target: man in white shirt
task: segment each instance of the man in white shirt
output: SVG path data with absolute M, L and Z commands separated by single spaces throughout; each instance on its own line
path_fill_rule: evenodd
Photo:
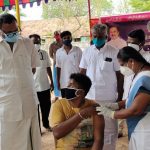
M 110 102 L 116 102 L 117 98 L 120 99 L 122 96 L 122 91 L 118 91 L 121 90 L 122 89 L 122 85 L 121 85 L 119 80 L 120 74 L 119 70 L 120 68 L 117 59 L 117 53 L 118 51 L 113 47 L 107 44 L 105 44 L 107 39 L 106 40 L 107 34 L 107 26 L 103 24 L 97 24 L 92 28 L 92 32 L 93 40 L 94 45 L 92 45 L 84 51 L 82 57 L 80 65 L 81 70 L 80 72 L 89 76 L 92 82 L 92 86 L 88 94 L 87 93 L 87 98 L 90 99 L 96 100 L 97 103 L 102 104 Z M 117 123 L 116 121 L 111 119 L 105 118 L 105 127 L 104 146 L 104 150 L 115 150 L 115 148 L 117 137 Z M 117 97 L 117 92 L 118 92 L 118 96 Z
M 1 31 L 0 40 L 0 52 L 1 50 L 0 59 L 0 150 L 41 150 L 41 139 L 39 127 L 38 122 L 38 118 L 37 111 L 38 101 L 36 92 L 34 88 L 34 82 L 33 77 L 32 68 L 35 68 L 38 64 L 39 59 L 34 47 L 33 43 L 28 39 L 20 36 L 16 18 L 10 14 L 2 14 L 0 17 L 0 27 Z
M 126 41 L 121 38 L 120 35 L 119 30 L 117 26 L 111 26 L 109 29 L 109 35 L 111 39 L 108 43 L 110 45 L 114 47 L 119 50 L 120 49 L 126 46 L 127 46 L 127 45 Z
M 40 66 L 38 67 L 36 67 L 36 71 L 34 75 L 35 86 L 37 93 L 40 104 L 42 119 L 43 126 L 49 131 L 51 131 L 49 124 L 49 119 L 48 119 L 50 111 L 51 104 L 50 95 L 50 90 L 51 92 L 54 88 L 53 84 L 51 68 L 50 69 L 51 63 L 47 52 L 43 50 L 41 50 L 41 38 L 40 36 L 36 34 L 33 34 L 28 37 L 34 42 L 35 47 L 38 52 L 40 59 Z M 50 79 L 50 84 L 49 82 Z
M 118 26 L 112 25 L 114 26 L 110 26 L 109 29 L 109 33 L 110 41 L 109 41 L 106 43 L 116 48 L 118 51 L 122 48 L 126 46 L 127 46 L 127 42 L 123 39 L 120 37 L 120 31 Z M 119 138 L 122 134 L 122 121 L 118 120 L 118 136 Z
M 56 53 L 56 58 L 57 76 L 58 88 L 61 89 L 61 96 L 64 97 L 65 97 L 65 89 L 68 85 L 70 75 L 73 73 L 78 73 L 79 71 L 79 66 L 82 54 L 82 52 L 80 48 L 71 44 L 72 40 L 72 37 L 71 32 L 67 31 L 65 31 L 60 34 L 63 44 L 62 48 L 58 49 Z

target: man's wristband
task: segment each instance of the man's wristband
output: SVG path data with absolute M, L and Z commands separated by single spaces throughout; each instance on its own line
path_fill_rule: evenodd
M 78 114 L 79 116 L 82 120 L 87 119 L 83 117 L 80 112 Z

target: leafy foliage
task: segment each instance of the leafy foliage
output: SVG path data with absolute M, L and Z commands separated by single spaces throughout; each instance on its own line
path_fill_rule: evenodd
M 129 3 L 129 0 L 120 0 L 118 5 L 117 6 L 117 10 L 113 10 L 116 11 L 117 11 L 118 14 L 125 14 L 130 12 L 131 14 L 132 10 L 131 7 Z
M 6 13 L 10 13 L 10 10 L 9 9 L 5 9 L 4 12 L 1 7 L 0 10 L 0 14 Z M 22 12 L 22 9 L 20 9 L 20 16 L 22 17 L 26 17 L 26 14 Z M 15 6 L 12 8 L 12 14 L 15 14 L 16 11 Z
M 150 0 L 130 0 L 129 3 L 131 6 L 134 12 L 137 12 L 142 11 L 140 12 L 145 11 L 149 11 L 150 9 Z
M 42 15 L 44 19 L 55 18 L 67 18 L 72 17 L 87 16 L 88 14 L 88 1 L 86 0 L 75 0 L 71 1 L 61 0 L 62 1 L 58 0 L 56 1 L 50 0 L 48 4 L 44 4 L 43 2 L 43 13 Z M 110 9 L 112 5 L 110 0 L 91 0 L 91 12 L 92 16 L 99 16 L 101 12 L 105 11 Z

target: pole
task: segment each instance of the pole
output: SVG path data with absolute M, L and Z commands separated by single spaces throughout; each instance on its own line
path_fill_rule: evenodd
M 91 29 L 91 9 L 90 0 L 88 0 L 88 10 L 89 18 L 89 22 L 90 34 L 90 38 L 92 38 Z
M 21 26 L 20 19 L 20 11 L 19 4 L 19 0 L 15 0 L 16 13 L 16 16 L 19 28 L 19 30 Z

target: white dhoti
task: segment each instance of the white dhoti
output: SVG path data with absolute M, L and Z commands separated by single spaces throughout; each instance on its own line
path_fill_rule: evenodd
M 109 118 L 104 117 L 106 118 L 104 118 L 105 120 L 105 124 L 104 139 L 104 143 L 103 150 L 115 150 L 116 146 L 116 142 L 118 137 L 118 125 L 117 121 Z
M 132 134 L 131 133 L 131 137 L 129 143 L 129 150 L 150 150 L 150 114 L 149 112 L 146 116 L 139 121 Z
M 104 117 L 105 121 L 105 125 L 104 138 L 104 143 L 103 150 L 115 150 L 116 146 L 116 142 L 118 138 L 118 123 L 116 119 L 112 119 L 110 118 Z M 110 101 L 103 101 L 97 102 L 101 105 L 105 103 L 114 102 L 114 100 Z
M 0 120 L 0 150 L 41 150 L 41 138 L 38 121 L 38 117 L 36 113 L 33 117 L 25 119 L 21 121 L 6 121 Z

